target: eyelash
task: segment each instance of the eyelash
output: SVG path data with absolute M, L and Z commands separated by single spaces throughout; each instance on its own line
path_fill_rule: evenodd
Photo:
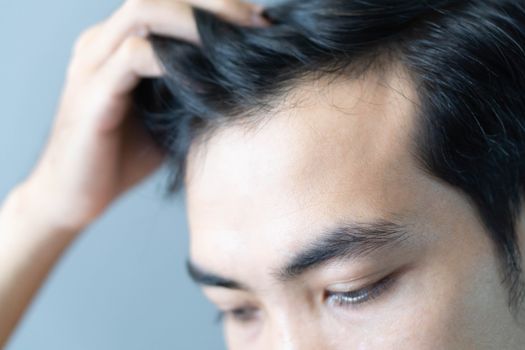
M 355 308 L 367 303 L 371 302 L 383 294 L 392 286 L 395 281 L 395 274 L 391 274 L 368 286 L 356 290 L 344 292 L 325 292 L 325 297 L 328 302 L 333 305 L 343 307 L 351 307 Z M 217 313 L 215 320 L 216 323 L 221 323 L 228 317 L 242 323 L 250 322 L 253 318 L 253 313 L 257 311 L 257 309 L 248 307 L 243 307 L 225 311 L 219 310 Z
M 372 301 L 380 296 L 390 288 L 395 281 L 395 276 L 391 274 L 368 286 L 356 290 L 345 292 L 326 292 L 325 296 L 330 304 L 337 306 L 348 307 L 350 306 L 355 308 L 364 304 Z
M 230 310 L 222 311 L 224 310 L 218 310 L 215 320 L 216 323 L 222 323 L 228 316 L 235 320 L 241 323 L 247 323 L 253 319 L 252 313 L 256 312 L 256 308 L 245 307 L 237 308 Z

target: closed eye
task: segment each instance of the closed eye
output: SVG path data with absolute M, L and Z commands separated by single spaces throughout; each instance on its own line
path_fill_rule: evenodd
M 356 307 L 361 304 L 368 303 L 382 295 L 385 292 L 393 285 L 396 280 L 395 274 L 391 274 L 366 287 L 351 291 L 341 292 L 325 291 L 325 299 L 330 305 L 342 307 L 346 307 L 351 306 Z
M 216 317 L 216 322 L 221 323 L 228 318 L 234 321 L 241 323 L 247 323 L 256 319 L 258 311 L 258 309 L 254 307 L 241 307 L 228 310 L 219 310 Z

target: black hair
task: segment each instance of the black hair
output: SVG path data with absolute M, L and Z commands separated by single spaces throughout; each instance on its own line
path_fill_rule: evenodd
M 172 177 L 168 191 L 173 194 L 183 187 L 187 153 L 191 144 L 221 126 L 238 121 L 255 120 L 256 112 L 268 108 L 298 82 L 317 76 L 358 74 L 397 62 L 409 71 L 416 85 L 419 100 L 417 146 L 414 152 L 423 170 L 436 179 L 452 186 L 463 193 L 473 203 L 502 260 L 503 281 L 509 288 L 508 306 L 515 310 L 522 304 L 525 293 L 516 227 L 525 183 L 525 2 L 518 0 L 351 0 L 293 0 L 266 8 L 265 14 L 273 24 L 265 28 L 245 27 L 230 23 L 202 9 L 193 10 L 202 42 L 201 46 L 180 40 L 153 34 L 149 36 L 158 58 L 168 72 L 164 77 L 143 79 L 135 91 L 134 100 L 147 128 L 162 147 L 168 150 Z

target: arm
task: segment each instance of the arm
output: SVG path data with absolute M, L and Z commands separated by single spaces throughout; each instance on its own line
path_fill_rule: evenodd
M 49 222 L 38 221 L 37 208 L 32 208 L 29 194 L 24 192 L 25 188 L 19 187 L 10 193 L 0 209 L 0 308 L 1 312 L 0 323 L 0 348 L 2 348 L 9 335 L 14 329 L 32 298 L 60 256 L 77 234 L 75 231 L 61 228 Z
M 4 201 L 0 210 L 0 349 L 4 346 L 34 295 L 54 265 L 76 236 L 98 217 L 120 195 L 140 182 L 160 166 L 165 158 L 164 150 L 159 149 L 137 118 L 133 118 L 130 102 L 130 93 L 142 77 L 159 77 L 165 73 L 156 58 L 151 44 L 144 36 L 143 28 L 160 35 L 176 37 L 200 45 L 198 32 L 190 6 L 200 7 L 241 25 L 270 25 L 260 15 L 263 7 L 234 0 L 128 0 L 106 20 L 85 30 L 76 41 L 58 111 L 46 147 L 35 168 L 27 179 L 13 190 Z

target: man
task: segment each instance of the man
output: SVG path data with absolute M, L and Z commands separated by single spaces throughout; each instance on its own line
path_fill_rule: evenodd
M 371 1 L 301 0 L 266 9 L 267 23 L 259 27 L 232 23 L 205 8 L 195 9 L 196 27 L 188 28 L 187 40 L 165 38 L 167 26 L 149 24 L 151 46 L 139 39 L 104 62 L 98 72 L 113 82 L 112 98 L 104 110 L 117 111 L 140 76 L 146 76 L 131 97 L 150 134 L 139 133 L 133 117 L 122 121 L 122 113 L 107 113 L 92 122 L 72 122 L 71 110 L 80 106 L 68 92 L 55 130 L 64 130 L 68 120 L 73 131 L 58 133 L 31 177 L 14 191 L 4 207 L 0 222 L 7 265 L 1 269 L 15 277 L 0 285 L 12 286 L 24 276 L 41 277 L 34 266 L 19 257 L 29 251 L 50 267 L 55 258 L 41 252 L 44 245 L 57 254 L 119 194 L 156 166 L 162 157 L 149 157 L 147 167 L 111 158 L 116 135 L 139 135 L 123 154 L 132 154 L 146 147 L 164 149 L 173 167 L 173 192 L 185 185 L 191 237 L 189 272 L 221 311 L 229 349 L 523 349 L 525 345 L 523 265 L 521 253 L 525 247 L 523 211 L 521 204 L 525 167 L 524 88 L 525 6 L 519 1 Z M 101 28 L 127 28 L 124 14 L 146 12 L 161 18 L 160 4 L 135 1 Z M 80 58 L 70 71 L 70 92 L 87 77 Z M 53 186 L 59 194 L 52 209 L 37 211 L 35 205 Z M 16 287 L 2 287 L 0 305 L 25 305 L 12 291 Z M 65 139 L 96 160 L 96 166 L 64 151 Z M 84 37 L 77 52 L 93 50 L 100 27 Z M 120 67 L 130 51 L 136 53 L 131 74 Z M 109 41 L 121 39 L 123 30 L 98 47 L 100 52 L 111 53 Z M 31 214 L 38 224 L 22 224 L 15 218 Z M 102 54 L 85 59 L 91 67 L 100 67 Z M 27 288 L 17 287 L 27 299 L 38 283 L 34 282 Z M 11 232 L 31 234 L 30 242 Z

